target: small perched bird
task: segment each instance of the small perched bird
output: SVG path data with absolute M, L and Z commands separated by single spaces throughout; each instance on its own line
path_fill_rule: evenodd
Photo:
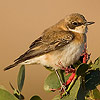
M 14 64 L 7 66 L 9 67 L 4 68 L 4 70 L 7 70 L 16 66 L 19 64 L 34 64 L 38 63 L 48 67 L 52 67 L 56 72 L 58 77 L 57 69 L 59 69 L 62 67 L 60 66 L 56 66 L 59 65 L 59 61 L 65 67 L 72 65 L 79 60 L 80 56 L 83 52 L 84 48 L 84 45 L 86 41 L 86 34 L 88 30 L 88 25 L 90 25 L 94 23 L 95 22 L 88 22 L 83 15 L 76 13 L 72 13 L 61 20 L 56 24 L 45 30 L 44 31 L 40 37 L 33 42 L 30 46 L 28 51 L 27 51 L 14 61 Z

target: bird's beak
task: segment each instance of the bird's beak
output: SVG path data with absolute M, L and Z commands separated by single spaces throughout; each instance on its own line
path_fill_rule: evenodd
M 96 23 L 94 22 L 86 22 L 86 25 L 90 25 Z

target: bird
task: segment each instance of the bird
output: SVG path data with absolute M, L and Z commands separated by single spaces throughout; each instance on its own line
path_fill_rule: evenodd
M 23 54 L 16 59 L 13 64 L 9 65 L 8 67 L 4 68 L 4 72 L 5 71 L 14 67 L 18 65 L 19 64 L 40 64 L 47 67 L 50 67 L 55 70 L 58 77 L 63 88 L 63 85 L 59 77 L 59 73 L 57 71 L 59 68 L 60 70 L 62 66 L 61 67 L 59 64 L 60 61 L 63 66 L 66 67 L 72 65 L 79 60 L 81 54 L 83 53 L 84 49 L 84 45 L 86 42 L 86 38 L 87 38 L 86 34 L 88 30 L 88 25 L 94 24 L 94 22 L 88 22 L 85 17 L 81 14 L 77 13 L 73 13 L 68 15 L 67 15 L 62 19 L 55 24 L 43 31 L 43 32 L 39 38 L 38 38 L 34 41 L 32 43 L 29 47 L 29 49 Z

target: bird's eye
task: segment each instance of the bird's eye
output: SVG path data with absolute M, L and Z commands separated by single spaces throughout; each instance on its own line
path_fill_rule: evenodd
M 72 22 L 73 25 L 77 26 L 79 24 L 76 22 Z

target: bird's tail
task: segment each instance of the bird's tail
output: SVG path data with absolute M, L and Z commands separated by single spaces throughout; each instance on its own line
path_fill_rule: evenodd
M 8 70 L 16 66 L 21 62 L 18 61 L 16 62 L 15 63 L 10 65 L 5 68 L 4 67 L 4 71 Z

